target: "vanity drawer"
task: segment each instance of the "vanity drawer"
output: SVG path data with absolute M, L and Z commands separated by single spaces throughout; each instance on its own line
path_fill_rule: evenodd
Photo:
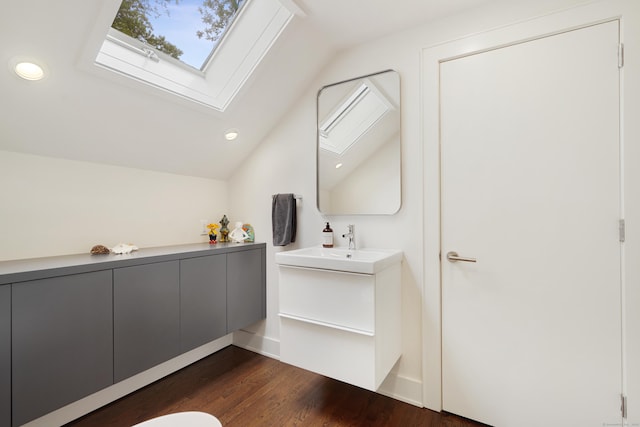
M 356 333 L 292 319 L 281 316 L 281 333 L 280 354 L 282 362 L 303 368 L 311 371 L 374 391 L 378 388 L 386 374 L 376 376 L 375 337 L 364 334 Z
M 372 334 L 375 330 L 375 276 L 371 275 L 312 269 L 285 266 L 281 265 L 279 289 L 280 299 L 280 314 L 287 316 L 304 319 L 329 326 L 334 325 L 340 328 L 352 329 Z

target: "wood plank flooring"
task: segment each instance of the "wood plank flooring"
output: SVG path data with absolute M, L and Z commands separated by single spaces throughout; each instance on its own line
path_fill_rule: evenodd
M 442 414 L 408 404 L 291 366 L 270 358 L 234 346 L 230 346 L 148 386 L 67 425 L 66 427 L 129 426 L 160 415 L 183 411 L 202 411 L 215 415 L 225 427 L 282 426 L 360 426 L 375 427 L 380 426 L 479 427 L 483 425 L 449 414 Z

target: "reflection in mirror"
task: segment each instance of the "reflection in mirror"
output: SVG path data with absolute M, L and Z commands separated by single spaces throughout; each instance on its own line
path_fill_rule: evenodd
M 361 214 L 395 214 L 401 206 L 400 103 L 400 77 L 393 69 L 322 87 L 319 92 L 317 102 L 318 113 L 317 182 L 318 208 L 323 214 L 336 215 Z

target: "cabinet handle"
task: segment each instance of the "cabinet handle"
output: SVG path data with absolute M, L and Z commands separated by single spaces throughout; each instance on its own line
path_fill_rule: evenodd
M 302 322 L 330 328 L 358 334 L 372 337 L 375 336 L 375 333 L 371 331 L 362 330 L 338 325 L 315 320 L 309 319 L 302 317 L 287 314 L 283 313 L 279 313 L 279 317 L 288 319 Z

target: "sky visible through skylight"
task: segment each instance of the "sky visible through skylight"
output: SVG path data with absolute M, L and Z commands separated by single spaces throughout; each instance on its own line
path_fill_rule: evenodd
M 168 5 L 169 17 L 166 13 L 162 13 L 157 19 L 155 16 L 148 16 L 153 26 L 155 34 L 164 36 L 170 42 L 178 47 L 184 52 L 180 58 L 181 61 L 198 69 L 200 69 L 207 58 L 215 46 L 215 43 L 204 38 L 200 39 L 196 36 L 196 31 L 204 27 L 198 7 L 202 5 L 202 0 L 180 0 L 178 4 L 172 3 Z

